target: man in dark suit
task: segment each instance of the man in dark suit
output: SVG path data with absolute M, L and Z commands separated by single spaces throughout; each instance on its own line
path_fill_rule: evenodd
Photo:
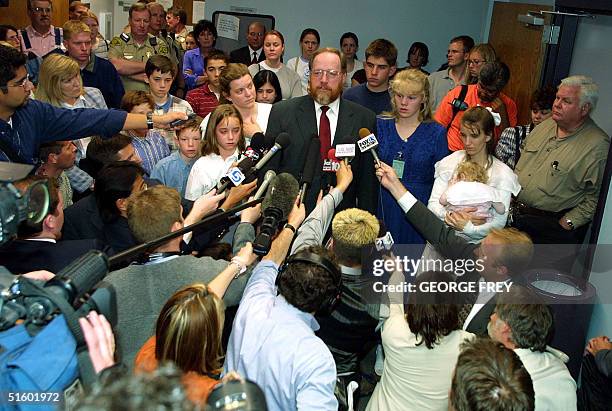
M 4 266 L 14 274 L 18 274 L 38 270 L 45 270 L 57 273 L 74 260 L 92 249 L 104 250 L 102 244 L 95 240 L 82 240 L 60 241 L 62 228 L 64 220 L 63 203 L 56 178 L 47 178 L 32 176 L 14 184 L 23 193 L 35 184 L 42 182 L 48 186 L 50 199 L 49 204 L 49 211 L 39 224 L 22 223 L 19 227 L 17 239 L 0 248 L 0 265 Z
M 230 62 L 235 63 L 241 63 L 247 66 L 258 63 L 266 59 L 263 50 L 263 44 L 266 28 L 263 23 L 256 21 L 249 25 L 246 37 L 248 45 L 234 50 L 230 52 Z
M 346 71 L 346 62 L 338 50 L 331 48 L 321 48 L 314 53 L 311 62 L 311 74 L 309 82 L 309 95 L 283 101 L 274 105 L 270 114 L 266 135 L 274 139 L 280 132 L 287 132 L 292 140 L 290 146 L 274 157 L 268 166 L 279 172 L 288 172 L 299 178 L 304 167 L 313 166 L 305 163 L 305 157 L 313 136 L 321 139 L 321 160 L 328 159 L 329 149 L 339 144 L 355 143 L 359 135 L 359 129 L 366 128 L 373 131 L 377 128 L 375 115 L 371 110 L 341 98 Z M 374 162 L 371 153 L 362 154 L 356 149 L 356 155 L 351 164 L 355 179 L 344 195 L 344 199 L 338 209 L 357 207 L 375 214 L 378 198 L 378 185 L 374 172 Z M 313 210 L 320 188 L 326 188 L 326 180 L 331 177 L 330 185 L 336 184 L 333 173 L 324 173 L 321 166 L 316 166 L 315 176 L 305 202 L 308 211 Z
M 492 230 L 479 244 L 472 244 L 456 235 L 455 231 L 440 220 L 408 191 L 398 178 L 391 166 L 381 162 L 376 171 L 382 186 L 390 192 L 405 212 L 407 219 L 421 234 L 444 258 L 452 260 L 474 261 L 473 269 L 468 270 L 466 265 L 466 273 L 457 278 L 457 282 L 475 282 L 477 294 L 464 294 L 466 306 L 470 309 L 463 326 L 464 330 L 483 336 L 487 336 L 487 325 L 495 307 L 498 294 L 493 290 L 489 291 L 480 288 L 479 284 L 484 280 L 488 283 L 497 283 L 502 291 L 509 289 L 509 284 L 516 281 L 529 264 L 533 255 L 533 244 L 530 238 L 524 233 L 515 229 Z

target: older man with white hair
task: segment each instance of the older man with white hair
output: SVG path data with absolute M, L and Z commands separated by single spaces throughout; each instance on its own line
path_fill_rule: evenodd
M 532 237 L 534 244 L 581 244 L 595 212 L 610 143 L 609 136 L 591 119 L 590 114 L 595 107 L 598 99 L 598 87 L 590 77 L 578 75 L 563 79 L 558 89 L 552 109 L 552 117 L 535 127 L 527 140 L 515 169 L 522 189 L 515 204 L 513 226 L 528 233 Z

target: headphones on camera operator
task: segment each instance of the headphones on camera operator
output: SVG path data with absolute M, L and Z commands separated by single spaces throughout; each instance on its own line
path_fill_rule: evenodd
M 307 251 L 300 251 L 287 258 L 281 267 L 277 275 L 275 284 L 278 288 L 280 284 L 280 279 L 284 276 L 286 271 L 290 265 L 301 263 L 314 265 L 324 270 L 332 279 L 335 285 L 335 290 L 334 295 L 325 300 L 315 314 L 325 316 L 330 314 L 341 299 L 342 293 L 341 289 L 342 283 L 342 278 L 340 269 L 333 262 L 326 258 L 317 254 Z

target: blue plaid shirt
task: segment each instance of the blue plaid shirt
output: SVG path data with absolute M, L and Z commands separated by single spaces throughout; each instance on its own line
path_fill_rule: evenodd
M 132 138 L 132 143 L 135 149 L 142 160 L 142 166 L 148 175 L 150 175 L 156 163 L 162 159 L 170 155 L 170 149 L 164 138 L 155 130 L 149 130 L 145 137 L 140 137 L 131 131 L 129 134 Z

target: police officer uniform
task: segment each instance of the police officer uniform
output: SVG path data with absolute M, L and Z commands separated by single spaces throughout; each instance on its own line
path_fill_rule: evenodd
M 168 45 L 164 40 L 149 34 L 147 40 L 141 45 L 137 44 L 134 40 L 131 34 L 123 33 L 121 35 L 114 37 L 111 43 L 109 53 L 109 59 L 115 58 L 119 58 L 127 60 L 146 63 L 149 57 L 156 54 L 162 55 L 170 57 Z M 133 90 L 137 90 L 148 91 L 148 86 L 146 83 L 131 79 L 129 76 L 121 76 L 126 91 Z

